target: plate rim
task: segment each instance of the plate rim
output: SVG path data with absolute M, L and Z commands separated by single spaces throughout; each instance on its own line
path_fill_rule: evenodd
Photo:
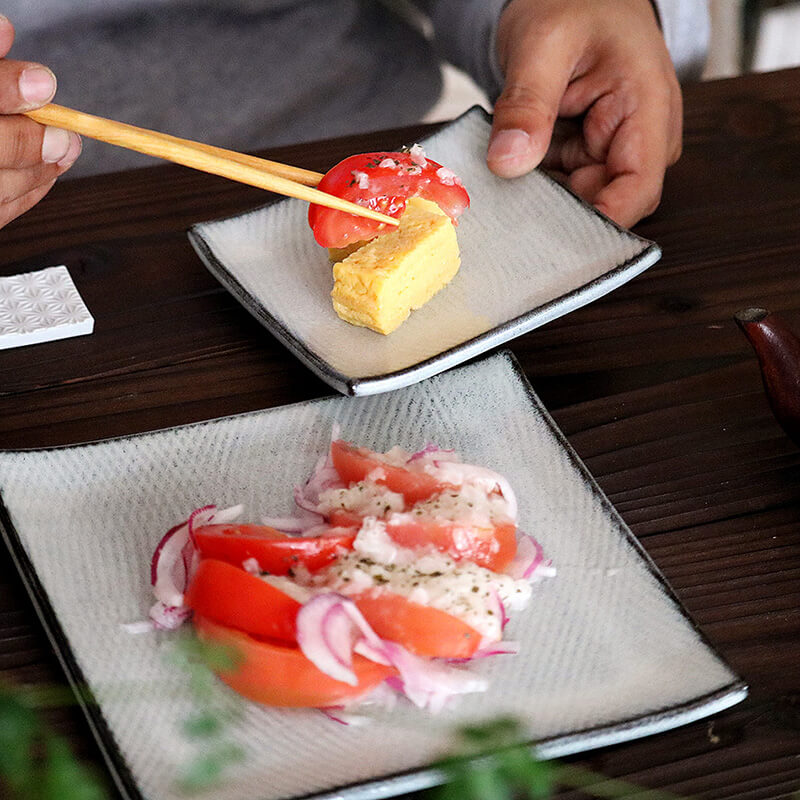
M 486 355 L 481 361 L 503 359 L 510 368 L 510 377 L 516 377 L 528 402 L 538 413 L 579 474 L 613 520 L 619 533 L 642 560 L 666 597 L 689 624 L 701 642 L 734 677 L 730 682 L 708 693 L 650 713 L 525 743 L 544 758 L 558 758 L 630 741 L 670 730 L 720 712 L 745 699 L 750 688 L 734 671 L 692 616 L 666 578 L 613 505 L 539 398 L 516 357 L 509 349 Z M 82 711 L 117 788 L 126 800 L 146 800 L 118 746 L 99 703 L 95 701 L 67 637 L 21 539 L 11 520 L 0 484 L 0 532 L 35 611 Z M 444 776 L 433 764 L 338 786 L 318 792 L 294 795 L 295 800 L 380 800 L 442 784 Z M 274 410 L 342 399 L 335 394 L 156 429 L 94 440 L 45 447 L 0 449 L 0 455 L 41 453 L 80 448 L 217 423 L 241 417 L 260 415 Z M 467 369 L 475 364 L 466 364 L 461 367 Z

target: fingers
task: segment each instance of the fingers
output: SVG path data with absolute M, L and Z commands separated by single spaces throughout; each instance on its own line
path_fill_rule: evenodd
M 39 184 L 7 203 L 0 204 L 0 228 L 27 211 L 39 202 L 49 191 L 55 183 L 55 178 Z
M 51 70 L 41 64 L 6 59 L 14 38 L 14 29 L 8 19 L 0 14 L 0 226 L 4 225 L 29 209 L 45 196 L 57 178 L 73 164 L 81 150 L 81 140 L 77 135 L 55 128 L 38 124 L 20 113 L 44 105 L 52 99 L 56 90 L 56 79 Z
M 667 159 L 665 146 L 661 153 L 652 153 L 651 148 L 652 143 L 642 127 L 646 122 L 638 116 L 633 116 L 620 126 L 611 144 L 606 162 L 608 183 L 591 198 L 594 205 L 602 212 L 624 226 L 630 226 L 643 217 L 653 212 L 660 202 Z
M 0 58 L 4 58 L 10 50 L 14 39 L 14 29 L 12 24 L 4 15 L 0 14 Z
M 660 201 L 666 168 L 677 160 L 681 152 L 682 104 L 679 87 L 671 71 L 651 70 L 639 78 L 631 78 L 633 70 L 605 67 L 601 63 L 594 74 L 584 76 L 567 90 L 561 108 L 585 111 L 580 129 L 574 128 L 567 135 L 556 136 L 544 164 L 567 174 L 570 187 L 608 216 L 627 228 L 654 211 Z
M 0 116 L 0 169 L 7 168 L 20 169 L 34 166 L 41 163 L 69 166 L 80 153 L 80 140 L 77 135 L 53 127 L 40 125 L 20 115 Z
M 505 86 L 494 107 L 494 121 L 487 154 L 488 167 L 497 175 L 508 178 L 521 176 L 538 165 L 548 150 L 555 122 L 558 116 L 560 102 L 575 66 L 574 57 L 575 48 L 569 45 L 570 31 L 561 26 L 525 26 L 513 3 L 508 8 L 501 23 L 508 30 L 499 32 L 499 43 L 505 76 Z
M 13 114 L 39 107 L 49 102 L 56 92 L 56 78 L 50 69 L 40 64 L 5 59 L 14 41 L 14 28 L 10 21 L 0 14 L 0 69 L 0 114 Z
M 54 184 L 57 177 L 64 173 L 79 155 L 81 146 L 79 137 L 72 135 L 69 140 L 67 152 L 57 163 L 47 163 L 40 161 L 34 165 L 20 168 L 0 168 L 0 228 L 29 209 L 43 198 Z
M 52 99 L 56 90 L 56 79 L 51 70 L 44 66 L 30 62 L 25 62 L 3 59 L 0 63 L 0 114 L 14 114 L 42 106 Z
M 487 158 L 490 169 L 502 177 L 517 177 L 539 164 L 559 173 L 571 188 L 612 218 L 628 227 L 654 210 L 660 200 L 666 168 L 681 154 L 682 112 L 680 89 L 650 2 L 646 0 L 511 0 L 501 16 L 496 42 L 507 84 L 495 107 L 495 117 Z

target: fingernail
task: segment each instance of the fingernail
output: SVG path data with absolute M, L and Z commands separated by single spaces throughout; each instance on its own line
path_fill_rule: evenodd
M 65 156 L 57 162 L 58 166 L 62 168 L 66 168 L 70 166 L 75 162 L 82 151 L 82 141 L 81 137 L 74 133 L 70 133 L 70 144 Z
M 70 134 L 68 131 L 50 126 L 46 126 L 44 131 L 41 154 L 43 162 L 50 163 L 56 163 L 63 159 L 68 155 L 72 142 Z
M 516 174 L 519 167 L 525 170 L 530 169 L 529 161 L 532 155 L 530 135 L 526 131 L 519 129 L 500 130 L 493 136 L 488 148 L 487 157 L 497 168 L 501 169 L 503 173 Z
M 21 74 L 19 81 L 20 93 L 25 101 L 32 104 L 39 104 L 49 101 L 56 91 L 56 79 L 52 71 L 44 67 L 37 66 L 25 69 Z

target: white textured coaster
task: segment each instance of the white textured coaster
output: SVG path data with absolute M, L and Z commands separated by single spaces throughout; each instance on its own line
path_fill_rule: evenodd
M 88 334 L 93 331 L 94 320 L 76 288 L 66 266 L 55 266 L 36 271 L 0 278 L 0 350 Z

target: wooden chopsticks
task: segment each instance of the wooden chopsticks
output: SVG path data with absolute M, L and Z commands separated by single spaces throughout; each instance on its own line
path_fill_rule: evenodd
M 40 123 L 72 131 L 78 134 L 149 155 L 270 191 L 396 226 L 399 222 L 393 218 L 314 188 L 323 175 L 319 173 L 185 139 L 96 116 L 55 104 L 50 104 L 38 109 L 26 112 L 26 116 Z

